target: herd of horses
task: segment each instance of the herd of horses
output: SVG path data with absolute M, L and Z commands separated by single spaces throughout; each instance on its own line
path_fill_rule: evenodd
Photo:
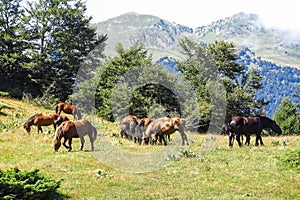
M 83 150 L 84 142 L 85 144 L 84 136 L 88 135 L 91 145 L 91 151 L 94 151 L 94 143 L 97 137 L 97 130 L 89 121 L 81 118 L 81 114 L 79 110 L 76 106 L 61 102 L 56 105 L 55 113 L 46 115 L 42 115 L 41 113 L 35 114 L 26 121 L 23 126 L 29 135 L 30 133 L 30 127 L 34 125 L 38 127 L 38 133 L 42 130 L 41 126 L 48 126 L 53 124 L 55 132 L 54 137 L 52 142 L 54 151 L 58 151 L 62 143 L 65 148 L 70 152 L 72 149 L 72 138 L 80 138 L 81 143 L 80 150 Z M 156 144 L 158 142 L 167 145 L 167 141 L 170 141 L 170 135 L 177 131 L 180 133 L 182 141 L 182 145 L 189 145 L 186 133 L 185 133 L 184 128 L 186 121 L 185 119 L 178 117 L 171 118 L 163 117 L 158 119 L 146 118 L 139 118 L 133 115 L 128 115 L 123 118 L 120 125 L 120 135 L 122 138 L 126 138 L 140 144 Z M 222 131 L 229 135 L 229 146 L 232 147 L 235 139 L 240 147 L 243 145 L 243 136 L 246 137 L 245 145 L 250 145 L 250 136 L 255 133 L 256 139 L 255 145 L 264 145 L 261 136 L 262 131 L 269 128 L 278 134 L 282 134 L 282 131 L 275 121 L 267 117 L 256 115 L 258 116 L 250 117 L 234 116 L 222 126 Z M 60 115 L 62 111 L 67 114 L 73 115 L 73 121 L 69 120 L 68 116 Z

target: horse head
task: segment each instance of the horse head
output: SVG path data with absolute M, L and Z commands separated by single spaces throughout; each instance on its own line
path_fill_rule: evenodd
M 29 134 L 31 129 L 29 124 L 27 123 L 26 122 L 23 126 L 23 127 L 27 132 Z
M 60 148 L 61 144 L 61 139 L 63 135 L 63 131 L 65 123 L 64 121 L 56 130 L 55 133 L 55 135 L 52 142 L 53 146 L 53 150 L 56 152 Z
M 273 122 L 271 128 L 271 129 L 277 133 L 277 134 L 281 135 L 282 133 L 282 131 L 278 124 L 274 121 Z
M 183 124 L 183 120 L 181 118 L 177 117 L 171 119 L 172 121 L 172 126 L 173 126 L 175 130 L 179 130 L 179 129 L 182 125 Z
M 66 116 L 59 116 L 55 121 L 54 119 L 54 123 L 59 126 L 60 124 L 61 126 L 61 123 L 65 121 L 69 121 L 69 118 Z

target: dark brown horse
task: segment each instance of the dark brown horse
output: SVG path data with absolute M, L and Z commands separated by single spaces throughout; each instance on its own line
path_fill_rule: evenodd
M 54 128 L 55 131 L 56 129 L 56 124 L 53 122 L 60 116 L 57 114 L 49 114 L 47 115 L 43 115 L 37 116 L 34 118 L 34 122 L 33 125 L 37 126 L 38 130 L 38 134 L 40 130 L 42 132 L 43 132 L 41 126 L 48 126 L 52 124 L 53 124 Z
M 34 121 L 35 117 L 43 115 L 40 113 L 38 114 L 36 114 L 32 116 L 24 123 L 23 127 L 27 132 L 29 135 L 30 133 L 31 128 L 30 128 L 33 124 L 34 126 Z
M 132 115 L 127 115 L 129 116 L 124 117 L 121 122 L 120 133 L 121 137 L 123 137 L 131 139 L 134 137 L 136 128 L 138 124 L 138 118 L 136 116 Z
M 188 146 L 188 142 L 187 137 L 184 131 L 184 126 L 185 120 L 181 118 L 177 117 L 173 118 L 162 118 L 154 120 L 148 127 L 146 131 L 143 135 L 143 143 L 148 144 L 150 140 L 152 134 L 154 134 L 156 142 L 160 137 L 163 141 L 165 146 L 166 144 L 167 146 L 166 137 L 172 134 L 176 131 L 178 131 L 181 135 L 182 141 L 182 145 L 186 144 Z
M 256 141 L 255 145 L 258 146 L 260 141 L 260 145 L 264 145 L 262 139 L 261 134 L 262 130 L 266 129 L 270 129 L 277 133 L 278 134 L 282 134 L 282 131 L 275 121 L 267 117 L 261 116 L 257 115 L 259 116 L 251 117 L 244 117 L 238 116 L 232 117 L 230 121 L 229 122 L 229 128 L 230 132 L 229 137 L 229 146 L 232 147 L 233 145 L 234 136 L 236 136 L 236 139 L 240 147 L 242 146 L 240 139 L 241 134 L 246 136 L 246 144 L 250 145 L 250 135 L 255 133 L 256 137 Z
M 61 111 L 62 111 L 67 114 L 71 114 L 73 115 L 73 119 L 74 121 L 76 117 L 76 115 L 78 120 L 81 119 L 81 114 L 79 110 L 76 106 L 68 104 L 61 102 L 59 102 L 56 106 L 55 111 L 56 109 L 56 113 L 60 115 Z
M 52 142 L 54 151 L 58 151 L 61 145 L 61 139 L 64 138 L 63 145 L 66 148 L 70 151 L 72 150 L 72 139 L 75 138 L 80 138 L 81 143 L 80 150 L 82 150 L 85 142 L 84 137 L 86 135 L 88 135 L 90 140 L 91 146 L 91 151 L 94 151 L 94 141 L 96 140 L 97 136 L 97 132 L 95 127 L 87 120 L 81 119 L 83 120 L 73 121 L 66 121 L 61 124 L 56 131 L 55 134 L 54 138 Z M 68 147 L 66 144 L 67 140 L 69 145 Z

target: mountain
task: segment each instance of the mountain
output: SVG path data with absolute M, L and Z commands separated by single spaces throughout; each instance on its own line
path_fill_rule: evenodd
M 285 65 L 292 66 L 300 68 L 299 60 L 300 58 L 300 40 L 293 39 L 289 33 L 272 28 L 267 28 L 261 24 L 258 16 L 254 14 L 237 13 L 238 14 L 213 22 L 209 25 L 196 28 L 195 33 L 198 40 L 206 42 L 212 42 L 216 40 L 222 40 L 231 41 L 235 43 L 238 48 L 248 47 L 252 50 L 255 51 L 256 55 L 261 57 L 266 60 L 276 63 L 280 65 Z
M 122 43 L 127 48 L 139 40 L 143 42 L 148 50 L 153 53 L 155 60 L 165 56 L 180 58 L 178 40 L 184 37 L 192 37 L 197 41 L 206 43 L 218 40 L 222 40 L 233 41 L 239 50 L 248 46 L 251 50 L 255 51 L 256 55 L 271 62 L 286 66 L 300 67 L 299 61 L 300 57 L 300 40 L 293 40 L 289 33 L 276 29 L 267 28 L 261 24 L 257 15 L 253 14 L 241 13 L 213 22 L 206 26 L 200 26 L 194 30 L 186 26 L 170 22 L 151 15 L 144 15 L 136 13 L 127 13 L 117 17 L 93 25 L 99 33 L 106 33 L 109 37 L 106 50 L 107 55 L 111 56 L 115 55 L 115 48 L 118 43 Z
M 192 38 L 199 43 L 209 43 L 218 40 L 232 41 L 236 46 L 238 57 L 238 61 L 247 70 L 254 67 L 258 69 L 260 74 L 264 77 L 263 82 L 264 88 L 258 91 L 256 98 L 259 99 L 263 98 L 270 102 L 265 111 L 269 117 L 273 116 L 276 109 L 280 104 L 282 98 L 286 96 L 292 99 L 296 103 L 300 103 L 299 99 L 294 97 L 300 88 L 300 65 L 298 61 L 300 60 L 300 40 L 294 40 L 290 37 L 289 33 L 274 29 L 267 28 L 261 24 L 257 15 L 241 13 L 213 22 L 206 26 L 201 26 L 193 30 L 193 29 L 186 26 L 170 22 L 151 15 L 142 15 L 135 13 L 128 13 L 94 25 L 99 33 L 108 35 L 109 38 L 107 42 L 106 55 L 111 56 L 115 55 L 115 48 L 118 43 L 122 43 L 124 47 L 129 47 L 139 40 L 144 43 L 146 48 L 153 54 L 153 58 L 163 65 L 170 73 L 178 73 L 175 60 L 181 58 L 180 49 L 178 43 L 180 39 L 187 36 Z
M 193 29 L 185 26 L 173 23 L 167 21 L 154 16 L 148 15 L 142 15 L 135 13 L 127 13 L 125 14 L 100 23 L 94 24 L 98 32 L 104 34 L 108 34 L 109 38 L 107 42 L 106 55 L 113 56 L 115 53 L 115 48 L 118 43 L 122 43 L 124 47 L 128 47 L 139 41 L 143 42 L 149 51 L 153 53 L 154 58 L 158 59 L 166 55 L 178 57 L 178 50 L 179 48 L 177 40 L 185 36 L 189 36 L 193 34 Z

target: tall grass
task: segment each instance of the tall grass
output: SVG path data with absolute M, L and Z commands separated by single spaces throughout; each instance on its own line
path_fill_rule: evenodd
M 22 128 L 23 123 L 32 115 L 39 112 L 46 113 L 54 112 L 22 102 L 10 99 L 0 98 L 0 102 L 9 106 L 2 109 L 0 116 L 1 126 L 8 126 L 0 131 L 0 143 L 1 147 L 0 160 L 0 169 L 8 169 L 14 167 L 26 170 L 37 168 L 44 173 L 55 179 L 62 179 L 60 192 L 71 199 L 300 199 L 300 175 L 298 171 L 288 169 L 279 164 L 280 157 L 291 151 L 299 148 L 300 140 L 299 136 L 279 137 L 263 137 L 265 147 L 256 147 L 252 144 L 239 149 L 237 144 L 232 148 L 228 147 L 228 136 L 197 134 L 188 133 L 189 140 L 191 145 L 185 148 L 175 145 L 181 139 L 176 132 L 167 148 L 161 145 L 155 146 L 140 146 L 132 142 L 119 137 L 119 125 L 105 121 L 94 116 L 85 116 L 97 127 L 98 135 L 94 153 L 89 152 L 89 142 L 88 138 L 83 151 L 78 151 L 80 144 L 78 139 L 73 140 L 73 152 L 68 152 L 62 146 L 56 154 L 52 149 L 52 136 L 54 131 L 52 126 L 44 127 L 44 134 L 37 134 L 37 128 L 33 127 L 31 135 L 27 135 L 26 131 Z M 121 156 L 124 152 L 133 157 Z

